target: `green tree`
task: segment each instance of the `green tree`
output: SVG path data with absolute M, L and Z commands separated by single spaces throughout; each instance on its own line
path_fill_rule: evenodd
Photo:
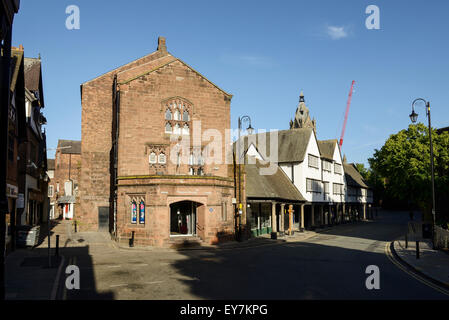
M 391 135 L 380 150 L 375 150 L 373 158 L 368 159 L 372 170 L 376 172 L 380 179 L 384 178 L 385 186 L 385 193 L 394 199 L 404 202 L 411 202 L 419 207 L 426 213 L 425 220 L 431 220 L 430 210 L 432 204 L 430 158 L 430 149 L 428 129 L 424 124 L 420 123 L 415 125 L 410 125 L 407 130 L 402 130 L 395 134 Z M 448 185 L 449 175 L 449 133 L 445 132 L 441 134 L 437 134 L 435 130 L 432 130 L 432 135 L 434 150 L 435 172 L 435 186 L 437 197 L 437 210 L 440 220 L 447 220 L 447 214 L 444 203 L 439 199 L 445 199 L 449 193 Z

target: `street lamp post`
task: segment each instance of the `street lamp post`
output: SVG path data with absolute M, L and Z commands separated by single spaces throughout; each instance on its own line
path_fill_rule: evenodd
M 238 118 L 238 145 L 237 162 L 239 170 L 238 185 L 239 183 L 238 192 L 239 196 L 238 211 L 239 217 L 239 221 L 238 240 L 241 241 L 242 233 L 242 218 L 243 210 L 241 196 L 241 168 L 240 164 L 241 150 L 241 138 L 240 140 L 242 123 L 248 121 L 249 125 L 247 129 L 248 134 L 252 134 L 254 130 L 251 125 L 251 118 L 248 116 L 243 116 Z M 242 210 L 242 212 L 239 211 Z
M 434 174 L 434 162 L 433 149 L 432 136 L 431 121 L 430 106 L 430 102 L 420 98 L 413 100 L 412 107 L 412 112 L 409 116 L 413 124 L 417 122 L 418 114 L 414 111 L 415 107 L 419 102 L 424 103 L 426 110 L 426 114 L 428 118 L 428 124 L 430 144 L 430 150 L 431 172 L 432 196 L 432 215 L 433 219 L 432 230 L 432 237 L 433 249 L 435 249 L 435 232 L 436 216 L 435 207 L 436 209 L 435 202 L 435 197 Z

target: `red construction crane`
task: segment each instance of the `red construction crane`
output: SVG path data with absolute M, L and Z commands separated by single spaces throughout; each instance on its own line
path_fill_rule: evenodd
M 345 132 L 348 116 L 349 111 L 352 98 L 353 90 L 355 82 L 356 81 L 352 81 L 351 87 L 347 103 L 344 122 L 342 131 L 339 145 L 341 149 Z

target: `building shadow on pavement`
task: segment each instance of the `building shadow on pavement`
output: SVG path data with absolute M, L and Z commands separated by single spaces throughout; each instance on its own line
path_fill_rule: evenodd
M 179 281 L 190 290 L 189 295 L 185 299 L 245 300 L 249 299 L 290 300 L 302 299 L 323 300 L 331 299 L 382 300 L 429 299 L 447 299 L 448 297 L 421 283 L 395 266 L 386 256 L 382 245 L 369 250 L 352 245 L 350 239 L 347 243 L 327 245 L 311 242 L 289 242 L 266 246 L 198 251 L 194 250 L 177 251 L 186 258 L 175 260 L 172 266 L 176 273 L 185 276 Z M 380 290 L 368 290 L 366 286 L 367 275 L 366 270 L 371 264 L 380 268 Z
M 97 287 L 92 257 L 89 252 L 89 246 L 81 247 L 67 247 L 59 249 L 60 257 L 54 257 L 54 247 L 51 252 L 51 267 L 48 266 L 48 250 L 43 248 L 36 248 L 18 249 L 7 257 L 6 268 L 6 295 L 9 300 L 91 300 L 113 300 L 114 296 L 113 292 L 109 291 L 100 292 Z M 67 278 L 73 273 L 66 274 L 66 268 L 70 265 L 74 265 L 78 267 L 80 272 L 80 289 L 67 290 L 65 283 Z

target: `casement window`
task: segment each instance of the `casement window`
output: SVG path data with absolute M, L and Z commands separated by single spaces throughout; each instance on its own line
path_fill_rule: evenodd
M 342 174 L 342 168 L 341 164 L 335 163 L 334 166 L 334 173 L 338 174 Z
M 166 157 L 164 153 L 160 153 L 158 157 L 158 163 L 161 164 L 166 164 Z
M 156 153 L 152 152 L 149 157 L 149 163 L 152 164 L 156 164 L 157 162 L 157 158 Z
M 308 166 L 311 167 L 315 168 L 319 168 L 319 158 L 313 155 L 309 154 L 308 157 Z
M 307 183 L 306 190 L 308 192 L 312 192 L 321 193 L 322 188 L 321 183 L 321 181 L 312 179 L 306 179 L 306 185 Z
M 333 194 L 336 195 L 342 195 L 344 194 L 343 185 L 341 184 L 333 183 Z
M 48 188 L 48 197 L 51 197 L 49 198 L 53 197 L 54 193 L 54 187 L 53 185 L 49 185 Z
M 331 172 L 332 170 L 332 162 L 331 162 L 327 160 L 323 160 L 322 164 L 323 166 L 323 171 L 326 171 Z
M 324 192 L 325 194 L 329 194 L 330 192 L 329 187 L 330 189 L 330 184 L 331 183 L 327 182 L 322 183 L 324 184 Z

